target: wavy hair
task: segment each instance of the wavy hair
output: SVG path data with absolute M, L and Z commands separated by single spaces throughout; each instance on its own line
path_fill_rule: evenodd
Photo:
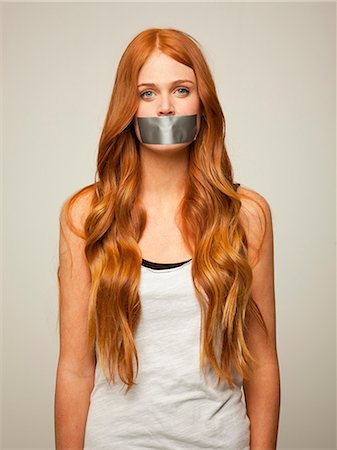
M 129 43 L 118 65 L 115 81 L 99 144 L 95 182 L 81 189 L 67 199 L 63 205 L 69 225 L 74 229 L 69 212 L 77 199 L 86 192 L 91 193 L 91 205 L 82 230 L 74 230 L 85 239 L 85 253 L 91 273 L 91 284 L 87 327 L 88 333 L 88 350 L 93 351 L 96 344 L 102 369 L 107 381 L 115 383 L 115 369 L 126 388 L 126 394 L 133 387 L 139 368 L 138 356 L 134 335 L 140 320 L 142 307 L 139 292 L 142 256 L 138 243 L 146 227 L 147 213 L 139 199 L 141 180 L 139 146 L 133 125 L 133 119 L 139 104 L 137 85 L 139 71 L 153 51 L 158 50 L 194 70 L 202 112 L 198 137 L 190 144 L 188 173 L 184 195 L 178 207 L 179 228 L 185 243 L 192 256 L 192 276 L 196 294 L 201 310 L 200 339 L 201 345 L 200 366 L 205 374 L 206 367 L 213 369 L 218 381 L 225 380 L 233 387 L 232 365 L 243 378 L 248 379 L 255 360 L 246 343 L 247 317 L 255 317 L 268 336 L 268 331 L 262 315 L 251 294 L 252 268 L 248 261 L 248 242 L 239 214 L 242 205 L 240 196 L 233 187 L 232 167 L 225 145 L 225 119 L 217 96 L 214 82 L 198 41 L 186 33 L 175 29 L 149 28 L 140 33 Z

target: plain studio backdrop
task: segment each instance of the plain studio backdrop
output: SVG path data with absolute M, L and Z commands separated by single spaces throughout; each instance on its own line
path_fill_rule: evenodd
M 226 143 L 235 171 L 234 180 L 262 194 L 272 209 L 274 232 L 277 339 L 281 378 L 281 406 L 278 449 L 336 449 L 336 404 L 335 205 L 335 129 L 336 121 L 335 108 L 336 6 L 334 2 L 299 3 L 135 3 L 1 3 L 1 15 L 3 28 L 1 52 L 2 71 L 3 193 L 3 269 L 4 293 L 2 305 L 2 449 L 54 449 L 54 392 L 59 343 L 57 318 L 58 304 L 57 270 L 58 262 L 59 213 L 62 202 L 77 189 L 93 182 L 99 138 L 111 93 L 117 65 L 127 45 L 136 34 L 148 27 L 171 27 L 187 32 L 199 41 L 213 73 L 227 125 Z

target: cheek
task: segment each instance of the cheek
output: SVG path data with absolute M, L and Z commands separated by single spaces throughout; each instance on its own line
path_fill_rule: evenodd
M 136 116 L 145 116 L 149 115 L 150 109 L 149 104 L 143 101 L 142 100 L 139 104 L 138 108 L 136 112 Z
M 194 102 L 195 108 L 195 109 L 199 114 L 200 110 L 200 100 L 198 96 L 197 95 Z
M 140 138 L 139 129 L 137 119 L 137 117 L 140 117 L 149 115 L 145 108 L 143 103 L 140 103 L 136 112 L 134 116 L 133 122 L 133 126 L 138 139 Z
M 189 99 L 188 105 L 186 105 L 189 110 L 195 113 L 198 113 L 199 115 L 200 107 L 200 102 L 198 96 L 194 96 Z
M 133 123 L 135 133 L 139 140 L 140 137 L 138 123 L 136 118 L 135 116 Z

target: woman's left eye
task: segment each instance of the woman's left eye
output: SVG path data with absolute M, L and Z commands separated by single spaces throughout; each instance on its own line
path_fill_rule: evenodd
M 185 88 L 179 88 L 176 90 L 182 90 L 187 92 L 188 94 L 189 90 Z

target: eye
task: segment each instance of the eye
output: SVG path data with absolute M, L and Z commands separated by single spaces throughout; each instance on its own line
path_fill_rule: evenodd
M 146 91 L 145 91 L 141 93 L 140 92 L 140 97 L 145 98 L 151 98 L 147 96 L 144 96 L 144 94 L 151 93 L 153 92 L 149 90 Z
M 181 91 L 182 90 L 187 92 L 188 94 L 189 92 L 189 90 L 185 88 L 178 88 L 177 91 Z
M 147 94 L 151 94 L 154 92 L 150 90 L 145 90 L 147 91 L 144 91 L 139 94 L 141 98 L 150 98 L 153 96 L 149 95 L 145 95 Z M 177 88 L 176 91 L 186 91 L 184 92 L 179 92 L 182 94 L 188 94 L 190 91 L 186 88 Z

